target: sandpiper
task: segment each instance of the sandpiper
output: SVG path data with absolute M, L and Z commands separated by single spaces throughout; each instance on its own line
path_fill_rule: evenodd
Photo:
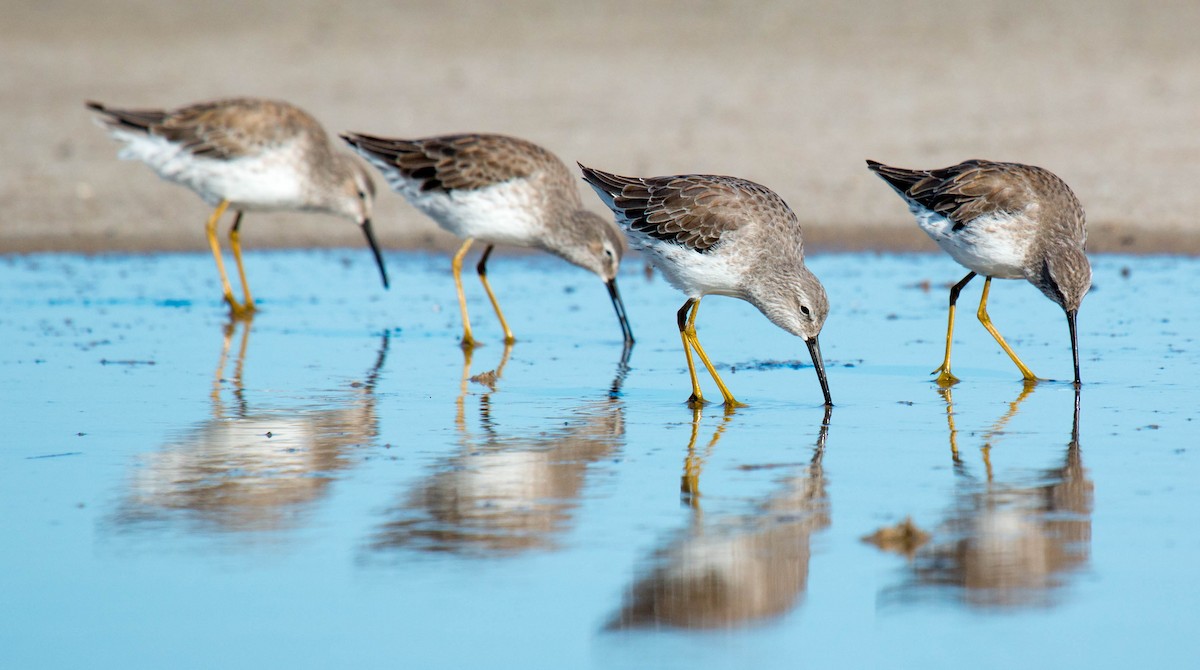
M 476 270 L 503 329 L 506 344 L 516 341 L 486 277 L 486 263 L 495 245 L 501 244 L 545 250 L 598 275 L 605 283 L 620 322 L 625 345 L 633 344 L 633 337 L 615 279 L 625 248 L 623 236 L 613 223 L 583 208 L 576 185 L 565 165 L 549 151 L 526 140 L 494 134 L 462 134 L 416 139 L 391 139 L 357 133 L 345 133 L 340 136 L 381 171 L 390 186 L 444 229 L 465 240 L 453 258 L 452 267 L 463 323 L 462 347 L 475 347 L 461 279 L 463 259 L 476 238 L 487 244 Z
M 1083 208 L 1069 187 L 1057 176 L 1042 168 L 1016 163 L 970 160 L 947 168 L 932 170 L 913 170 L 891 167 L 868 159 L 867 166 L 902 196 L 924 231 L 948 254 L 971 272 L 950 289 L 948 326 L 944 362 L 934 371 L 943 387 L 959 381 L 951 372 L 950 359 L 956 300 L 965 285 L 978 274 L 986 277 L 977 317 L 1020 370 L 1026 383 L 1039 380 L 1019 358 L 991 322 L 986 307 L 991 279 L 1026 279 L 1065 311 L 1069 327 L 1074 365 L 1074 384 L 1080 384 L 1076 320 L 1078 309 L 1091 284 L 1091 268 L 1085 253 L 1086 234 Z
M 387 288 L 389 281 L 370 221 L 375 187 L 366 169 L 352 156 L 335 151 L 325 131 L 311 115 L 288 103 L 263 99 L 241 98 L 198 103 L 173 110 L 111 108 L 95 101 L 85 104 L 99 113 L 114 138 L 124 144 L 119 157 L 142 160 L 164 179 L 189 187 L 215 209 L 206 225 L 206 233 L 220 274 L 224 295 L 234 317 L 243 318 L 256 311 L 243 267 L 239 235 L 241 219 L 245 211 L 316 211 L 341 216 L 361 225 Z M 224 266 L 216 231 L 217 223 L 228 207 L 237 213 L 228 235 L 242 285 L 244 301 L 235 300 Z
M 773 323 L 806 341 L 828 407 L 832 404 L 818 341 L 829 307 L 824 287 L 804 263 L 802 232 L 795 214 L 778 195 L 764 186 L 736 177 L 699 175 L 664 176 L 647 178 L 619 176 L 580 165 L 584 176 L 612 211 L 632 242 L 645 251 L 670 283 L 689 297 L 676 314 L 692 385 L 691 406 L 704 404 L 691 353 L 693 349 L 712 376 L 728 407 L 740 405 L 720 378 L 697 338 L 695 322 L 700 300 L 709 293 L 744 299 L 756 307 Z

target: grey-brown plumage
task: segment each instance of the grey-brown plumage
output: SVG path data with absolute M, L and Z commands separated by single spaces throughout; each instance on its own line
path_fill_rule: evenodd
M 579 199 L 572 180 L 564 165 L 550 152 L 533 143 L 519 138 L 493 134 L 462 134 L 416 139 L 390 139 L 355 133 L 343 135 L 345 139 L 358 149 L 384 159 L 407 179 L 418 182 L 420 190 L 448 192 L 455 190 L 475 190 L 517 179 L 529 179 L 539 175 L 543 186 L 551 189 L 566 203 L 579 205 Z
M 488 244 L 478 270 L 509 342 L 515 341 L 486 280 L 486 261 L 494 245 L 501 244 L 545 250 L 598 275 L 605 282 L 619 318 L 625 342 L 632 345 L 633 337 L 616 285 L 619 264 L 625 250 L 624 237 L 611 221 L 583 208 L 574 177 L 555 155 L 530 141 L 502 135 L 475 133 L 413 139 L 386 138 L 358 133 L 345 133 L 341 137 L 382 173 L 391 187 L 444 229 L 465 240 L 452 264 L 464 323 L 463 346 L 474 346 L 460 278 L 462 259 L 474 239 Z
M 818 278 L 805 266 L 802 229 L 794 213 L 778 195 L 764 186 L 741 178 L 710 175 L 686 175 L 630 178 L 580 165 L 585 179 L 614 213 L 633 244 L 645 250 L 666 278 L 689 298 L 677 316 L 685 344 L 706 359 L 692 331 L 695 313 L 687 314 L 707 294 L 725 295 L 749 301 L 776 325 L 805 340 L 814 361 L 827 405 L 831 403 L 817 339 L 829 310 L 827 295 Z M 727 403 L 735 402 L 713 370 L 710 370 Z M 693 382 L 693 401 L 701 400 L 698 386 Z
M 602 189 L 612 196 L 612 207 L 621 211 L 625 223 L 631 230 L 665 242 L 673 242 L 700 253 L 706 253 L 719 243 L 723 234 L 737 230 L 751 220 L 777 223 L 780 228 L 800 230 L 795 215 L 779 197 L 767 188 L 750 181 L 734 177 L 690 175 L 653 178 L 633 178 L 587 169 L 584 176 L 594 187 Z M 802 254 L 802 238 L 796 237 L 797 250 Z
M 1086 234 L 1084 209 L 1070 188 L 1056 175 L 1040 167 L 1015 163 L 971 160 L 942 169 L 914 170 L 892 167 L 868 159 L 868 167 L 902 195 L 923 230 L 971 273 L 951 290 L 951 307 L 961 289 L 976 273 L 991 278 L 1026 279 L 1064 310 L 1069 322 L 1075 366 L 1075 383 L 1079 383 L 1078 351 L 1075 322 L 1078 309 L 1091 284 L 1091 269 L 1085 253 Z M 987 287 L 980 309 L 980 318 L 1029 380 L 1036 379 L 989 324 L 985 307 Z M 956 380 L 949 372 L 949 335 L 946 356 L 939 380 L 950 383 Z
M 362 227 L 386 288 L 388 281 L 382 257 L 370 221 L 375 189 L 366 168 L 350 154 L 335 151 L 320 123 L 305 111 L 286 102 L 254 98 L 234 98 L 190 104 L 173 110 L 116 108 L 90 101 L 85 105 L 100 114 L 100 120 L 123 146 L 120 157 L 142 160 L 163 179 L 188 187 L 216 209 L 205 227 L 220 273 L 225 298 L 235 316 L 249 316 L 255 309 L 242 266 L 238 228 L 244 211 L 305 211 L 330 213 L 353 221 Z M 214 228 L 227 207 L 238 213 L 229 233 L 244 292 L 244 304 L 233 298 Z

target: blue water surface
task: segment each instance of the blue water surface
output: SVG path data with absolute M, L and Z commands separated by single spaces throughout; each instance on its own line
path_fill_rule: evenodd
M 227 322 L 210 256 L 197 254 L 79 256 L 55 254 L 0 257 L 0 536 L 0 668 L 407 667 L 411 668 L 1194 667 L 1199 663 L 1200 453 L 1196 446 L 1200 397 L 1200 261 L 1182 258 L 1097 256 L 1094 287 L 1079 314 L 1083 385 L 1076 410 L 1066 324 L 1061 310 L 1025 282 L 995 281 L 988 308 L 998 328 L 1034 371 L 1053 380 L 1029 387 L 974 317 L 981 281 L 962 292 L 953 368 L 962 381 L 947 393 L 929 377 L 944 348 L 947 288 L 965 272 L 940 255 L 825 254 L 810 259 L 833 304 L 821 341 L 835 405 L 827 420 L 806 348 L 746 304 L 718 296 L 705 299 L 697 323 L 700 339 L 744 409 L 687 408 L 690 389 L 674 316 L 684 298 L 630 257 L 619 280 L 638 342 L 626 355 L 605 288 L 595 277 L 547 256 L 496 256 L 488 274 L 519 342 L 507 351 L 490 306 L 473 275 L 465 279 L 480 348 L 465 358 L 448 257 L 389 252 L 393 288 L 383 291 L 365 250 L 249 253 L 246 264 L 262 312 L 250 323 Z M 910 518 L 926 541 L 877 546 L 862 539 Z M 705 393 L 721 398 L 702 369 Z

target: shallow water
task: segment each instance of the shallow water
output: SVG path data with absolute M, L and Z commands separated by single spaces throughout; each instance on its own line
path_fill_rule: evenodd
M 706 299 L 697 322 L 700 338 L 745 409 L 687 409 L 688 378 L 673 317 L 683 298 L 631 259 L 620 282 L 638 342 L 624 361 L 618 325 L 599 280 L 547 257 L 496 257 L 489 274 L 519 342 L 508 352 L 475 279 L 468 282 L 477 337 L 488 343 L 465 362 L 447 257 L 390 253 L 393 290 L 381 290 L 366 251 L 249 253 L 248 271 L 263 312 L 248 326 L 226 324 L 210 258 L 203 254 L 93 257 L 46 255 L 0 258 L 0 400 L 4 429 L 1 450 L 0 667 L 689 667 L 1112 667 L 1193 667 L 1200 659 L 1195 564 L 1200 555 L 1200 452 L 1196 448 L 1200 261 L 1174 258 L 1097 257 L 1094 287 L 1079 315 L 1084 382 L 1077 416 L 1071 384 L 1047 381 L 1026 392 L 1015 369 L 973 317 L 981 282 L 963 291 L 954 354 L 960 384 L 942 393 L 927 374 L 941 360 L 947 287 L 964 272 L 943 256 L 818 255 L 810 263 L 826 284 L 834 308 L 821 338 L 835 404 L 827 424 L 804 343 L 775 328 L 747 305 L 723 298 Z M 991 318 L 1036 373 L 1069 380 L 1070 353 L 1063 313 L 1026 283 L 1000 281 L 992 288 Z M 906 553 L 881 550 L 861 538 L 909 518 L 930 537 Z

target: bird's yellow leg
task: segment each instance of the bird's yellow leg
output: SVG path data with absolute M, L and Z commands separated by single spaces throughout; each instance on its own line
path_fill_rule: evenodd
M 729 407 L 745 406 L 736 400 L 721 379 L 700 343 L 695 330 L 694 324 L 700 301 L 696 300 L 688 320 L 685 332 L 697 354 L 715 382 L 723 397 L 725 405 Z
M 992 323 L 986 309 L 986 304 L 989 292 L 991 277 L 988 277 L 985 281 L 981 300 L 977 315 L 980 321 L 1001 347 L 1008 355 L 1021 372 L 1025 381 L 1041 381 L 1022 361 L 1006 342 Z
M 946 338 L 945 356 L 941 365 L 930 374 L 938 374 L 937 383 L 944 388 L 956 383 L 960 380 L 951 373 L 951 351 L 956 307 L 956 303 L 960 292 L 977 274 L 971 272 L 951 288 L 949 300 L 948 321 L 948 326 Z
M 462 261 L 474 240 L 467 238 L 452 259 L 452 270 L 462 317 L 464 334 L 460 344 L 464 348 L 473 348 L 478 344 L 472 334 L 464 291 L 461 278 Z
M 483 254 L 477 266 L 477 272 L 488 297 L 497 316 L 505 336 L 504 344 L 511 345 L 516 341 L 506 321 L 496 298 L 487 278 L 486 269 L 486 263 L 495 245 L 488 245 Z
M 241 307 L 233 296 L 232 289 L 224 265 L 216 232 L 216 226 L 220 218 L 224 213 L 229 205 L 228 201 L 222 201 L 210 217 L 206 225 L 206 232 L 221 280 L 225 300 L 229 304 L 234 315 L 238 317 Z
M 687 316 L 694 303 L 693 299 L 688 299 L 677 313 L 677 320 L 688 368 L 691 383 L 693 391 L 688 401 L 689 406 L 696 408 L 705 403 L 698 381 L 691 350 L 691 343 L 687 331 Z
M 230 246 L 235 259 L 243 292 L 243 302 L 240 309 L 234 309 L 235 315 L 241 317 L 249 317 L 256 309 L 245 273 L 240 244 L 240 224 L 243 212 L 238 211 L 229 233 Z

